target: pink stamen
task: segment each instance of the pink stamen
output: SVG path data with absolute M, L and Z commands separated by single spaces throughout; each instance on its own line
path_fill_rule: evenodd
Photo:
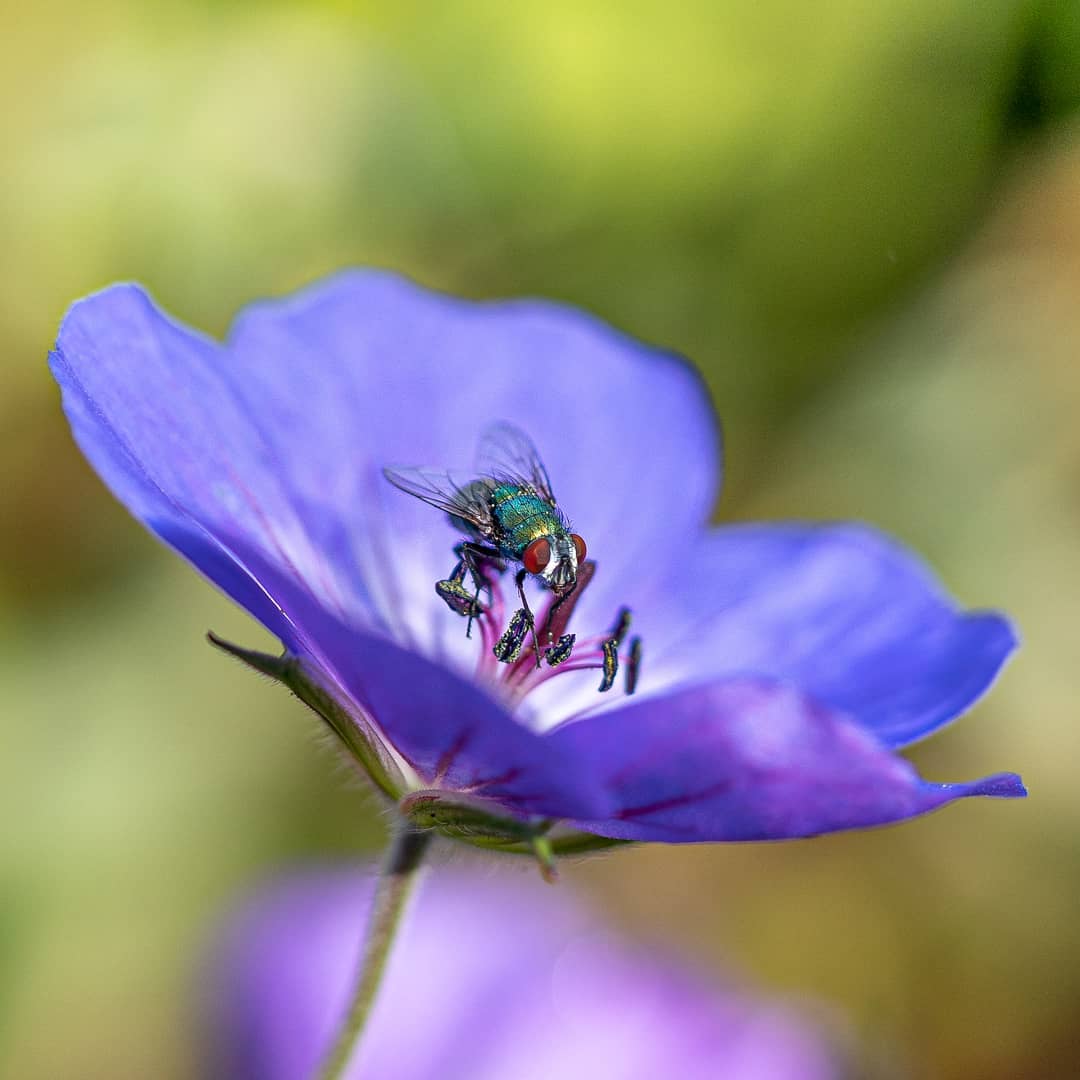
M 474 626 L 479 628 L 480 647 L 475 672 L 478 679 L 494 686 L 512 705 L 516 705 L 535 689 L 563 672 L 590 670 L 603 671 L 605 666 L 604 644 L 612 640 L 613 631 L 588 636 L 575 643 L 571 656 L 563 664 L 537 666 L 530 633 L 522 642 L 520 656 L 512 663 L 501 663 L 492 652 L 506 629 L 507 611 L 506 596 L 503 591 L 506 574 L 497 575 L 488 567 L 482 567 L 487 588 L 481 591 L 481 597 L 487 596 L 487 604 L 481 603 L 481 613 L 474 618 Z M 577 602 L 595 573 L 595 563 L 587 560 L 579 569 L 577 586 L 570 595 L 549 596 L 541 613 L 535 616 L 541 652 L 552 646 L 566 633 Z M 624 611 L 619 618 L 628 618 Z
M 597 659 L 590 661 L 588 656 L 579 659 L 576 655 L 570 660 L 554 667 L 534 668 L 531 675 L 523 679 L 516 680 L 513 684 L 512 701 L 516 704 L 538 687 L 556 676 L 566 672 L 585 670 L 603 670 L 603 654 L 588 654 Z

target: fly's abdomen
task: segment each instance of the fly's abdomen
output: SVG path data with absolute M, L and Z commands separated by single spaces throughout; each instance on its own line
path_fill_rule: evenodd
M 541 536 L 556 535 L 563 531 L 563 525 L 549 503 L 530 489 L 514 484 L 500 484 L 491 492 L 490 501 L 493 516 L 500 530 L 499 544 L 509 554 L 518 559 L 529 543 Z

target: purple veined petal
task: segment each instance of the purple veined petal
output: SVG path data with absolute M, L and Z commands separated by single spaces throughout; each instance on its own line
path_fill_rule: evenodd
M 182 554 L 278 634 L 282 628 L 260 603 L 220 551 L 222 536 L 238 536 L 332 608 L 362 622 L 376 618 L 361 581 L 335 563 L 318 533 L 321 523 L 283 482 L 284 471 L 247 406 L 235 392 L 233 364 L 219 345 L 170 321 L 136 286 L 115 286 L 74 305 L 65 319 L 50 360 L 77 443 L 103 479 L 130 511 L 168 542 L 182 534 L 192 543 Z
M 442 514 L 360 471 L 359 466 L 412 465 L 471 471 L 482 431 L 494 421 L 511 420 L 530 434 L 545 460 L 558 500 L 604 570 L 581 607 L 585 621 L 610 619 L 622 596 L 622 581 L 647 561 L 661 570 L 671 555 L 670 534 L 693 533 L 707 519 L 717 492 L 719 442 L 715 418 L 699 376 L 683 360 L 642 345 L 579 311 L 542 301 L 468 302 L 424 290 L 398 276 L 370 271 L 338 275 L 289 299 L 252 305 L 238 319 L 227 344 L 245 378 L 237 391 L 259 415 L 278 460 L 288 463 L 288 488 L 331 515 L 352 511 L 342 528 L 366 577 L 373 566 L 393 574 L 419 643 L 430 651 L 433 634 L 459 636 L 430 587 L 450 570 L 456 534 Z M 665 507 L 664 515 L 635 513 L 638 506 Z M 381 517 L 381 537 L 367 516 L 371 509 Z
M 383 987 L 350 1077 L 393 1077 L 397 1080 L 544 1080 L 603 1076 L 604 1080 L 643 1080 L 666 1075 L 695 1080 L 822 1080 L 840 1075 L 838 1063 L 821 1032 L 789 1005 L 718 985 L 702 975 L 614 938 L 598 919 L 575 905 L 566 889 L 553 891 L 530 877 L 479 877 L 441 866 L 424 883 L 392 956 Z M 216 1051 L 216 1076 L 252 1080 L 295 1080 L 312 1074 L 347 992 L 372 891 L 371 877 L 343 871 L 293 877 L 263 894 L 235 919 L 215 953 L 209 1021 Z
M 494 420 L 512 420 L 528 430 L 544 454 L 561 503 L 606 569 L 582 606 L 583 616 L 606 621 L 621 602 L 620 573 L 645 561 L 660 569 L 670 549 L 660 534 L 695 530 L 710 510 L 717 486 L 715 421 L 698 378 L 689 365 L 625 337 L 580 312 L 543 302 L 472 303 L 425 291 L 399 277 L 379 272 L 351 272 L 329 279 L 287 300 L 256 304 L 241 316 L 224 347 L 176 324 L 135 286 L 115 286 L 74 305 L 65 319 L 51 360 L 78 443 L 117 496 L 142 521 L 218 541 L 223 533 L 243 538 L 345 622 L 376 627 L 461 669 L 473 656 L 431 586 L 453 566 L 454 530 L 440 513 L 390 487 L 379 471 L 387 463 L 470 467 L 481 431 Z M 628 525 L 629 508 L 662 504 L 675 484 L 681 497 L 665 516 L 649 515 Z M 639 427 L 654 434 L 645 454 L 625 441 Z M 202 570 L 232 593 L 238 584 L 218 580 L 218 557 Z M 262 610 L 238 596 L 260 619 Z
M 685 683 L 752 674 L 789 681 L 817 700 L 851 716 L 889 747 L 902 747 L 930 733 L 968 708 L 989 686 L 1017 643 L 1011 625 L 998 613 L 958 611 L 924 565 L 895 542 L 869 528 L 855 525 L 757 524 L 716 528 L 691 549 L 675 580 L 641 613 L 650 650 L 641 689 L 659 692 Z
M 347 705 L 413 770 L 423 785 L 497 803 L 495 811 L 557 818 L 608 812 L 611 800 L 585 764 L 565 757 L 560 748 L 523 726 L 484 691 L 452 671 L 363 628 L 341 623 L 299 584 L 237 539 L 226 537 L 224 545 L 212 544 L 201 534 L 152 520 L 151 527 L 255 615 L 264 604 L 263 621 L 277 632 L 292 653 L 302 658 L 311 677 L 342 703 Z
M 921 780 L 911 765 L 882 746 L 871 734 L 834 711 L 814 703 L 790 687 L 751 679 L 705 685 L 650 699 L 567 726 L 548 736 L 568 754 L 591 765 L 616 798 L 619 808 L 611 818 L 576 823 L 581 829 L 617 839 L 676 842 L 768 840 L 794 838 L 902 821 L 967 796 L 1018 797 L 1026 794 L 1018 776 L 1002 774 L 963 784 L 934 784 Z
M 495 813 L 507 811 L 521 815 L 559 818 L 581 816 L 583 807 L 600 808 L 603 814 L 611 810 L 611 799 L 586 764 L 566 755 L 562 747 L 522 726 L 489 695 L 446 668 L 389 641 L 351 631 L 337 634 L 329 627 L 322 636 L 324 654 L 329 656 L 339 683 L 374 718 L 398 754 L 412 767 L 426 787 L 467 794 L 473 798 L 495 800 Z
M 477 797 L 499 799 L 505 807 L 523 814 L 563 815 L 606 805 L 586 776 L 545 741 L 526 730 L 485 694 L 447 671 L 373 635 L 363 619 L 366 602 L 312 540 L 303 501 L 281 484 L 283 470 L 221 374 L 229 360 L 220 347 L 169 323 L 139 290 L 123 286 L 77 306 L 64 324 L 53 364 L 79 445 L 121 500 L 153 530 L 260 620 L 292 650 L 331 674 L 348 697 L 364 706 L 388 740 L 422 778 L 447 788 L 470 788 Z
M 470 668 L 476 653 L 431 587 L 449 563 L 454 530 L 432 509 L 392 488 L 378 474 L 381 464 L 460 464 L 488 421 L 507 418 L 527 428 L 541 447 L 565 510 L 581 499 L 590 517 L 577 523 L 602 567 L 574 615 L 586 633 L 607 625 L 619 604 L 630 601 L 647 642 L 642 692 L 647 697 L 710 678 L 746 674 L 781 677 L 876 735 L 865 746 L 901 745 L 944 723 L 983 690 L 1014 643 L 1000 616 L 959 616 L 910 557 L 867 530 L 758 526 L 722 530 L 698 543 L 692 538 L 713 496 L 713 428 L 707 402 L 686 366 L 628 341 L 581 314 L 538 302 L 478 305 L 431 294 L 387 274 L 341 274 L 289 301 L 257 305 L 241 321 L 224 347 L 171 323 L 136 287 L 119 286 L 75 305 L 64 322 L 52 362 L 75 434 L 88 458 L 131 511 L 281 637 L 286 646 L 367 713 L 423 781 L 498 800 L 512 812 L 604 822 L 611 818 L 592 753 L 566 754 L 586 730 L 604 730 L 604 714 L 546 740 L 524 731 L 498 703 L 454 673 Z M 579 707 L 564 689 L 593 679 L 591 672 L 561 672 L 526 701 L 527 718 L 541 730 Z M 897 818 L 982 788 L 921 788 L 921 803 L 899 782 Z M 619 434 L 647 422 L 657 445 L 626 447 Z M 664 787 L 677 754 L 644 783 Z M 623 590 L 641 584 L 640 602 Z
M 279 599 L 296 652 L 305 662 L 311 676 L 339 701 L 351 703 L 428 787 L 495 801 L 495 811 L 558 818 L 609 811 L 610 799 L 586 765 L 564 755 L 561 748 L 523 726 L 480 687 L 439 664 L 366 629 L 342 623 L 303 588 L 239 539 L 225 538 L 229 549 L 268 595 Z M 183 551 L 186 541 L 172 541 Z

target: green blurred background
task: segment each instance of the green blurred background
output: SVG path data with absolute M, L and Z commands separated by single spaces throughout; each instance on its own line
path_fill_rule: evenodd
M 287 291 L 343 264 L 379 264 L 468 296 L 540 294 L 579 303 L 638 336 L 686 352 L 704 371 L 725 424 L 729 466 L 720 517 L 865 518 L 923 550 L 966 605 L 1004 607 L 1018 619 L 1026 645 L 986 702 L 912 756 L 932 779 L 960 779 L 1002 769 L 1021 770 L 1034 795 L 1022 805 L 975 801 L 902 827 L 786 845 L 632 849 L 567 872 L 632 933 L 669 943 L 767 988 L 826 999 L 848 1020 L 862 1075 L 1001 1079 L 1080 1075 L 1080 989 L 1076 606 L 1080 576 L 1080 124 L 1080 5 L 1073 1 L 867 0 L 664 3 L 265 4 L 42 0 L 0 4 L 0 849 L 0 1075 L 24 1078 L 197 1076 L 197 979 L 209 930 L 238 893 L 289 861 L 375 851 L 382 831 L 376 807 L 318 740 L 316 722 L 296 703 L 205 647 L 206 628 L 258 646 L 266 638 L 117 508 L 72 445 L 43 359 L 69 301 L 118 277 L 142 280 L 179 318 L 218 334 L 246 300 Z

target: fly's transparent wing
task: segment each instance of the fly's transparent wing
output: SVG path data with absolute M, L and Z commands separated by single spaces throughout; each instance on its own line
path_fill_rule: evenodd
M 447 471 L 427 468 L 400 467 L 382 469 L 387 480 L 397 488 L 450 515 L 463 519 L 485 536 L 492 533 L 492 520 L 488 497 L 490 486 L 481 481 L 459 483 Z
M 495 479 L 515 481 L 531 486 L 543 498 L 553 506 L 557 505 L 546 469 L 535 446 L 529 436 L 518 427 L 508 422 L 498 422 L 487 428 L 480 439 L 477 457 L 477 471 L 483 476 L 489 476 Z

